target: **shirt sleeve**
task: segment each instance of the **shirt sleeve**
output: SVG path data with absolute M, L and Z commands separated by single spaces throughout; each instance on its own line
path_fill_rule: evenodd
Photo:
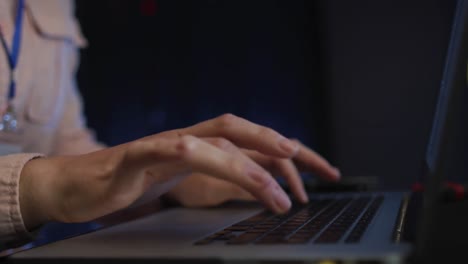
M 42 154 L 34 153 L 23 153 L 1 156 L 0 159 L 0 217 L 0 250 L 4 248 L 11 248 L 19 246 L 31 240 L 33 236 L 25 227 L 23 221 L 19 201 L 19 181 L 21 172 L 25 164 L 32 159 L 42 157 Z

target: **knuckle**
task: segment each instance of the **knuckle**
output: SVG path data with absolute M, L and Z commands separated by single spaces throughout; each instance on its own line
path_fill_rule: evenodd
M 179 141 L 176 145 L 176 149 L 177 153 L 180 158 L 187 158 L 191 156 L 191 155 L 195 150 L 198 146 L 198 141 L 192 136 L 186 135 L 181 137 Z
M 215 120 L 216 122 L 216 126 L 221 130 L 226 130 L 233 126 L 238 122 L 240 118 L 232 114 L 228 113 L 220 116 Z
M 116 170 L 117 165 L 112 162 L 105 162 L 101 165 L 100 170 L 100 172 L 99 172 L 101 176 L 104 176 L 104 178 L 114 178 Z

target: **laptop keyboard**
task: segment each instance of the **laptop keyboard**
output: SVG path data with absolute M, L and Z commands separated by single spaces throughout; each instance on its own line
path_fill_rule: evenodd
M 276 215 L 266 210 L 195 242 L 195 245 L 204 245 L 211 244 L 217 241 L 222 241 L 229 245 L 256 244 L 302 244 L 312 242 L 317 244 L 334 243 L 339 243 L 342 239 L 346 243 L 356 243 L 360 241 L 367 228 L 384 199 L 380 194 L 379 196 L 371 196 L 359 197 L 354 199 L 350 198 L 312 200 L 306 205 L 298 204 L 294 204 L 288 213 L 281 215 Z

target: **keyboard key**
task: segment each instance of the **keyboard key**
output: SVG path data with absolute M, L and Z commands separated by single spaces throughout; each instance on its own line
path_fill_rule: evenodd
M 335 243 L 339 241 L 347 230 L 348 230 L 365 208 L 372 199 L 369 197 L 361 197 L 349 205 L 343 213 L 328 226 L 326 230 L 322 232 L 315 242 L 316 243 Z
M 361 214 L 361 217 L 348 236 L 345 241 L 349 243 L 353 241 L 359 241 L 366 228 L 379 206 L 376 201 L 381 198 L 377 198 L 372 201 L 370 196 L 358 198 L 354 200 L 350 198 L 311 200 L 308 205 L 298 204 L 293 204 L 292 209 L 287 213 L 283 215 L 276 215 L 266 210 L 260 213 L 250 217 L 220 231 L 195 242 L 196 245 L 207 245 L 219 241 L 231 245 L 240 245 L 252 243 L 259 244 L 302 244 L 307 243 L 317 236 L 315 243 L 334 243 L 339 242 L 346 233 L 353 225 Z M 367 209 L 364 208 L 371 203 Z
M 322 211 L 319 215 L 312 219 L 295 233 L 290 236 L 287 240 L 295 241 L 297 240 L 299 241 L 306 240 L 300 243 L 306 243 L 320 232 L 335 216 L 341 212 L 346 205 L 351 202 L 351 199 L 340 199 Z
M 331 202 L 327 200 L 328 201 L 315 201 L 308 207 L 301 210 L 293 216 L 286 221 L 276 227 L 269 232 L 267 232 L 265 236 L 259 239 L 256 243 L 261 244 L 284 243 L 287 239 L 290 234 L 294 233 L 294 231 L 301 227 L 303 224 L 307 222 L 308 218 L 297 222 L 297 218 L 303 216 L 307 211 L 315 213 L 313 215 L 319 212 L 327 206 Z
M 235 245 L 246 244 L 254 241 L 262 235 L 261 233 L 245 233 L 228 241 L 227 240 L 227 244 Z
M 375 214 L 383 202 L 384 198 L 383 196 L 378 196 L 378 197 L 374 199 L 370 206 L 369 206 L 365 212 L 361 217 L 358 222 L 348 236 L 345 241 L 347 243 L 356 243 L 360 241 L 362 237 L 362 236 L 375 215 Z

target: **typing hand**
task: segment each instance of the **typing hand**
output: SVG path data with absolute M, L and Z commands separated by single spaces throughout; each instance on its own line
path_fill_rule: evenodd
M 241 151 L 265 169 L 269 171 L 271 175 L 278 177 L 284 177 L 296 199 L 301 202 L 306 203 L 308 198 L 304 188 L 303 183 L 300 177 L 298 168 L 303 172 L 313 172 L 327 180 L 334 181 L 339 180 L 340 172 L 336 169 L 330 166 L 328 162 L 316 153 L 296 140 L 295 141 L 300 147 L 298 153 L 292 158 L 278 158 L 274 156 L 266 155 L 256 151 L 243 149 Z M 257 199 L 246 190 L 240 186 L 231 182 L 199 173 L 195 173 L 178 183 L 176 187 L 170 190 L 165 196 L 171 200 L 187 207 L 206 207 L 218 205 L 230 200 L 255 200 Z M 232 147 L 229 145 L 223 145 L 222 142 L 211 142 L 222 148 Z
M 89 221 L 127 207 L 133 203 L 148 190 L 159 190 L 161 194 L 193 173 L 205 175 L 234 184 L 245 190 L 274 212 L 284 213 L 292 206 L 289 198 L 269 172 L 259 165 L 261 161 L 255 162 L 256 158 L 251 158 L 252 153 L 280 159 L 293 159 L 306 167 L 317 171 L 327 178 L 337 177 L 337 171 L 321 158 L 297 142 L 291 141 L 273 130 L 250 122 L 241 118 L 228 114 L 195 125 L 187 128 L 174 130 L 150 136 L 114 147 L 83 155 L 43 158 L 35 159 L 27 163 L 23 169 L 20 179 L 20 205 L 23 219 L 27 227 L 31 228 L 48 221 L 75 222 Z M 298 177 L 289 175 L 293 178 L 291 186 L 300 196 L 302 186 Z M 244 148 L 253 151 L 250 156 L 239 149 Z

